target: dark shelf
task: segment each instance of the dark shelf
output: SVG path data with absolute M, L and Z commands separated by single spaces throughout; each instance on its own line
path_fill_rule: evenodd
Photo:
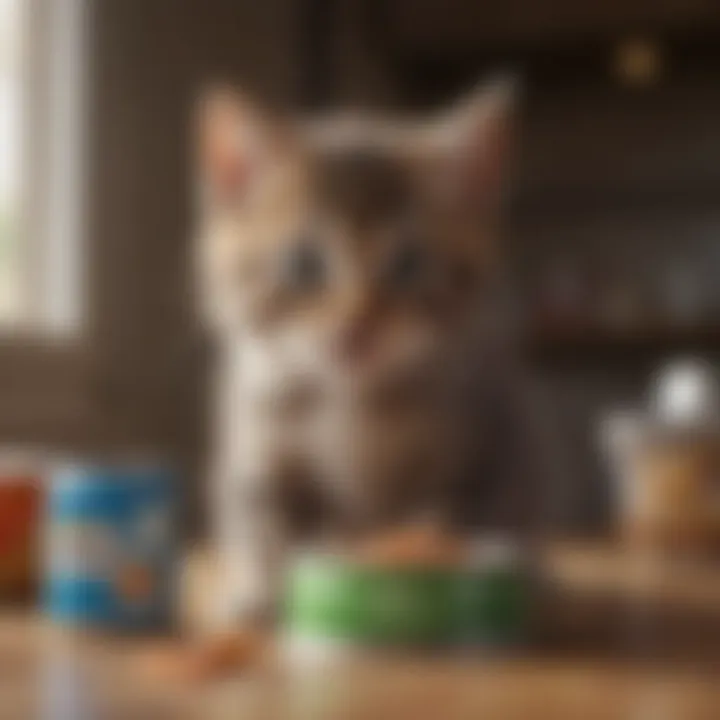
M 650 327 L 621 330 L 610 330 L 603 328 L 544 328 L 531 331 L 526 348 L 533 359 L 546 363 L 592 364 L 597 363 L 622 364 L 631 361 L 657 361 L 667 356 L 697 353 L 710 356 L 720 355 L 720 323 L 688 327 Z

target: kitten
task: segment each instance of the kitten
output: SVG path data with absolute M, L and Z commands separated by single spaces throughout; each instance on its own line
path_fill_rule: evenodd
M 457 528 L 500 527 L 527 530 L 535 504 L 533 483 L 520 464 L 530 447 L 518 391 L 506 360 L 493 361 L 490 321 L 496 232 L 508 149 L 513 96 L 508 85 L 497 83 L 440 117 L 417 122 L 392 122 L 354 116 L 297 124 L 271 118 L 228 90 L 213 94 L 201 105 L 200 124 L 201 216 L 198 265 L 205 314 L 221 349 L 215 483 L 218 540 L 228 586 L 221 599 L 224 618 L 254 615 L 273 606 L 284 559 L 295 542 L 328 534 L 364 532 L 416 517 L 434 517 Z

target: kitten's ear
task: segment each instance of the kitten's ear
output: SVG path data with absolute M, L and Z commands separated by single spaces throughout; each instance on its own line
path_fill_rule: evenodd
M 497 210 L 502 200 L 507 178 L 513 141 L 513 131 L 519 84 L 512 78 L 503 78 L 482 86 L 465 98 L 442 119 L 439 127 L 448 186 L 457 199 L 471 203 L 471 207 L 490 212 Z
M 200 190 L 203 200 L 221 204 L 240 199 L 256 175 L 270 159 L 277 139 L 275 130 L 270 120 L 240 93 L 230 88 L 223 87 L 210 90 L 203 94 L 198 103 L 196 119 L 197 163 Z

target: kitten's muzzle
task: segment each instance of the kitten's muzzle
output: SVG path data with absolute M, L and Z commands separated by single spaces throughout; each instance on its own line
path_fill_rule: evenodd
M 377 313 L 371 310 L 366 310 L 346 322 L 336 336 L 333 347 L 334 355 L 339 361 L 345 364 L 355 365 L 366 359 L 371 353 L 374 346 L 378 325 L 378 318 Z

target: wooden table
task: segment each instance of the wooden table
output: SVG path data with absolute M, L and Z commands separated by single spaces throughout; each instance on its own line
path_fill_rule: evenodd
M 48 629 L 32 614 L 8 613 L 0 617 L 0 720 L 112 718 L 132 720 L 172 718 L 283 718 L 379 720 L 401 718 L 476 719 L 535 718 L 592 720 L 601 718 L 718 720 L 720 709 L 720 570 L 641 563 L 625 557 L 609 547 L 559 545 L 548 553 L 548 574 L 554 588 L 537 646 L 514 658 L 390 656 L 319 660 L 298 666 L 274 661 L 234 679 L 203 688 L 162 686 L 143 675 L 135 661 L 141 641 L 82 638 Z

